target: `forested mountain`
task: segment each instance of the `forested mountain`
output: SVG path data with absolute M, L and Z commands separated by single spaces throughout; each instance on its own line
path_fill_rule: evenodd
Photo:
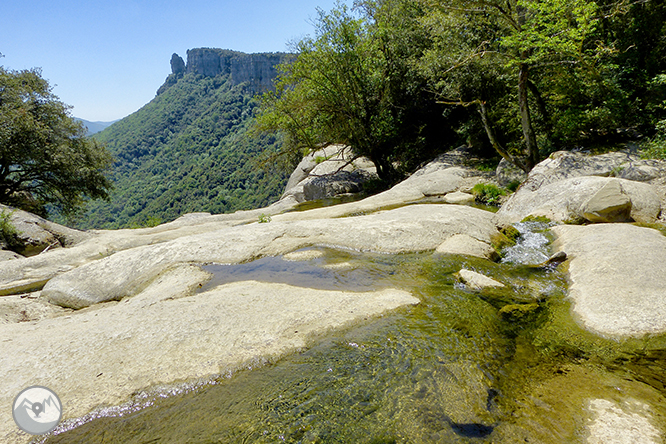
M 188 66 L 175 53 L 172 59 L 172 73 L 153 100 L 138 111 L 96 135 L 96 139 L 105 144 L 115 158 L 113 173 L 114 188 L 109 202 L 99 201 L 90 202 L 87 211 L 75 222 L 79 227 L 110 228 L 147 225 L 172 220 L 185 213 L 201 211 L 219 213 L 264 206 L 276 200 L 282 191 L 286 180 L 286 173 L 270 167 L 260 169 L 256 162 L 263 153 L 277 149 L 279 142 L 274 136 L 251 137 L 247 134 L 257 102 L 254 95 L 268 86 L 275 75 L 274 65 L 284 59 L 284 54 L 247 54 L 215 49 L 197 49 L 188 51 Z

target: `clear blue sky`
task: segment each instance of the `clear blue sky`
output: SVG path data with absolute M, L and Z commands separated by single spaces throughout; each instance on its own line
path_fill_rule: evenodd
M 72 115 L 91 121 L 112 121 L 132 113 L 154 98 L 156 91 L 170 72 L 170 57 L 175 52 L 186 60 L 186 49 L 201 47 L 223 48 L 251 53 L 286 51 L 288 42 L 313 33 L 312 23 L 318 6 L 327 11 L 333 7 L 335 0 L 230 0 L 214 1 L 192 0 L 111 0 L 107 1 L 85 0 L 4 0 L 0 17 L 0 65 L 15 70 L 38 67 L 42 69 L 42 75 L 54 87 L 53 91 L 65 103 L 73 106 Z

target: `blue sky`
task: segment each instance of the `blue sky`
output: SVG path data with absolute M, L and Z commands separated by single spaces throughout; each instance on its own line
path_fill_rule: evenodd
M 14 70 L 38 67 L 42 69 L 42 75 L 54 87 L 53 91 L 64 102 L 73 106 L 72 115 L 92 121 L 112 121 L 132 113 L 151 100 L 170 71 L 170 57 L 175 52 L 186 60 L 186 49 L 201 47 L 225 48 L 249 53 L 287 51 L 288 42 L 312 33 L 317 6 L 328 11 L 334 6 L 334 0 L 236 0 L 212 1 L 190 0 L 115 0 L 111 1 L 7 0 L 3 4 L 0 20 L 0 65 Z

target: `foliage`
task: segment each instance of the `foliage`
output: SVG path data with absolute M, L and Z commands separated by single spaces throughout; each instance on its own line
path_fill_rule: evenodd
M 420 55 L 428 42 L 416 19 L 422 12 L 417 2 L 389 0 L 360 2 L 353 10 L 339 4 L 329 13 L 320 10 L 316 24 L 316 37 L 304 39 L 296 43 L 297 58 L 293 63 L 282 66 L 276 91 L 264 95 L 257 128 L 261 131 L 279 131 L 286 137 L 282 154 L 295 153 L 300 156 L 326 145 L 336 143 L 350 146 L 356 156 L 367 156 L 376 166 L 379 177 L 386 182 L 394 182 L 399 176 L 395 168 L 396 161 L 408 170 L 432 154 L 434 143 L 448 128 L 440 107 L 435 104 L 433 95 L 426 87 L 426 79 L 413 68 L 411 61 Z
M 423 0 L 432 10 L 423 20 L 425 26 L 429 28 L 435 44 L 422 61 L 422 69 L 429 74 L 441 92 L 442 101 L 450 105 L 475 106 L 479 112 L 484 129 L 492 146 L 501 155 L 528 173 L 541 158 L 537 132 L 538 126 L 534 116 L 536 108 L 548 129 L 548 115 L 539 81 L 550 81 L 550 68 L 565 66 L 569 69 L 580 67 L 589 56 L 584 45 L 586 37 L 594 30 L 596 23 L 596 3 L 584 0 L 459 0 L 453 1 Z M 502 127 L 504 134 L 498 133 L 497 126 Z M 518 136 L 523 140 L 516 144 Z
M 271 135 L 252 138 L 247 134 L 257 102 L 242 85 L 233 85 L 228 76 L 206 77 L 192 73 L 185 75 L 140 110 L 94 136 L 97 140 L 106 144 L 117 159 L 113 177 L 115 188 L 109 202 L 91 202 L 87 213 L 75 222 L 80 227 L 112 228 L 149 226 L 157 221 L 170 221 L 187 212 L 200 212 L 222 213 L 265 206 L 278 199 L 287 180 L 286 173 L 268 164 L 259 169 L 257 160 L 267 153 L 275 151 L 280 145 L 279 139 Z
M 657 122 L 655 126 L 656 134 L 643 145 L 645 149 L 644 154 L 646 157 L 655 158 L 666 159 L 666 118 Z M 666 93 L 666 74 L 662 74 L 655 77 L 652 83 L 653 86 L 662 88 Z M 666 97 L 661 103 L 653 108 L 661 108 L 662 110 L 666 110 Z
M 85 198 L 107 198 L 111 183 L 104 174 L 113 160 L 101 144 L 86 137 L 86 132 L 82 125 L 69 116 L 68 107 L 53 94 L 47 81 L 42 78 L 38 70 L 11 71 L 0 67 L 0 202 L 44 215 L 47 211 L 47 205 L 62 213 L 71 214 L 83 204 Z
M 13 224 L 11 218 L 13 211 L 7 211 L 3 208 L 0 212 L 0 244 L 4 244 L 5 247 L 11 250 L 21 249 L 24 246 L 18 237 L 19 232 Z
M 507 193 L 505 190 L 493 184 L 485 183 L 480 183 L 475 185 L 472 189 L 472 193 L 475 197 L 478 202 L 491 205 L 499 203 L 500 197 L 506 195 Z
M 268 223 L 272 221 L 271 216 L 263 213 L 261 213 L 258 218 L 258 223 Z

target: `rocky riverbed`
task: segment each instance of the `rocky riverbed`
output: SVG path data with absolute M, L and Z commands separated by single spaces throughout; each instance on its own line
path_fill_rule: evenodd
M 455 439 L 558 442 L 557 427 L 568 430 L 562 436 L 582 442 L 662 442 L 666 427 L 666 391 L 654 368 L 666 369 L 662 351 L 666 349 L 666 241 L 663 235 L 666 168 L 661 162 L 642 160 L 629 152 L 595 156 L 558 152 L 537 166 L 497 213 L 470 206 L 472 186 L 496 179 L 469 166 L 464 149 L 441 156 L 392 189 L 361 200 L 304 211 L 292 211 L 308 197 L 327 198 L 373 176 L 370 165 L 325 153 L 325 161 L 304 160 L 281 200 L 268 208 L 225 215 L 193 214 L 157 227 L 132 230 L 78 232 L 18 211 L 11 214 L 26 246 L 23 256 L 6 252 L 0 265 L 0 363 L 3 442 L 27 442 L 31 437 L 17 428 L 9 416 L 14 397 L 27 385 L 45 385 L 58 393 L 65 407 L 63 418 L 71 424 L 94 411 L 127 403 L 146 390 L 210 382 L 239 370 L 282 361 L 297 352 L 317 347 L 325 337 L 380 325 L 396 313 L 423 313 L 402 326 L 403 333 L 423 323 L 420 316 L 437 326 L 433 311 L 441 294 L 451 292 L 446 303 L 462 298 L 466 301 L 458 319 L 434 334 L 458 338 L 466 313 L 485 313 L 468 338 L 491 336 L 495 359 L 485 355 L 477 362 L 450 358 L 457 353 L 474 355 L 479 350 L 462 349 L 440 358 L 459 385 L 439 382 L 445 390 L 422 399 L 445 404 L 457 395 L 468 401 L 431 419 Z M 264 257 L 282 257 L 313 262 L 324 251 L 395 258 L 418 256 L 413 265 L 392 265 L 381 284 L 323 289 L 294 283 L 257 281 L 251 277 L 211 287 L 210 264 L 250 264 Z M 544 235 L 554 241 L 546 253 L 564 252 L 566 260 L 525 269 L 494 263 L 511 242 L 509 226 L 527 217 L 545 221 Z M 317 264 L 328 270 L 364 269 L 363 258 Z M 551 403 L 554 429 L 535 417 L 536 399 Z M 529 360 L 543 361 L 551 376 L 529 374 Z M 414 420 L 403 419 L 402 429 L 416 432 Z M 418 442 L 436 441 L 434 435 L 418 434 Z M 430 368 L 432 358 L 420 360 L 420 368 Z M 548 284 L 551 272 L 563 278 Z M 446 263 L 445 271 L 425 272 Z M 626 362 L 630 377 L 618 370 Z M 431 284 L 446 275 L 447 284 Z M 569 393 L 557 395 L 563 387 L 573 387 Z M 522 325 L 520 332 L 506 325 Z

